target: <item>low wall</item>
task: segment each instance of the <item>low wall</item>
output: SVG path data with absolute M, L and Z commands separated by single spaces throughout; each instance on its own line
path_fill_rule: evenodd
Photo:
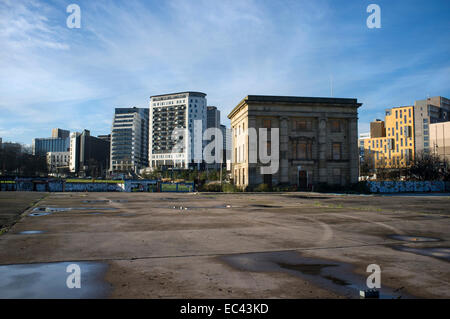
M 372 193 L 390 193 L 413 192 L 446 192 L 446 186 L 445 182 L 441 181 L 367 181 L 369 188 Z
M 58 180 L 35 179 L 21 179 L 0 181 L 0 191 L 27 191 L 50 192 L 190 192 L 194 191 L 194 183 L 171 183 L 159 182 L 156 180 L 99 180 L 76 179 Z

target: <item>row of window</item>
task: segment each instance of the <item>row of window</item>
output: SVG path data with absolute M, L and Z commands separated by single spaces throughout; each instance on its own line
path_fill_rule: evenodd
M 313 130 L 313 123 L 314 119 L 310 118 L 305 118 L 299 119 L 294 120 L 293 125 L 293 129 L 296 131 L 302 131 L 307 132 Z M 336 119 L 332 119 L 328 121 L 328 124 L 332 133 L 339 133 L 343 131 L 344 126 L 342 120 Z M 234 130 L 234 135 L 237 136 L 245 131 L 245 122 L 232 129 Z M 272 119 L 262 119 L 262 128 L 271 129 L 272 127 Z
M 291 159 L 304 160 L 312 160 L 313 158 L 312 148 L 313 144 L 311 141 L 298 141 L 291 144 L 292 145 Z M 342 143 L 337 142 L 333 142 L 331 145 L 331 160 L 343 160 L 342 151 Z M 235 148 L 234 158 L 235 162 L 245 162 L 245 149 L 244 144 L 240 146 Z M 269 141 L 266 146 L 267 148 L 267 155 L 271 157 L 271 142 Z

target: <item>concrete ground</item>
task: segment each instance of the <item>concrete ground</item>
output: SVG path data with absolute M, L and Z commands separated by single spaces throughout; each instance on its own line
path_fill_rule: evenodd
M 52 193 L 44 197 L 32 208 L 6 233 L 0 236 L 0 265 L 93 261 L 108 265 L 100 280 L 109 284 L 110 289 L 100 297 L 123 298 L 358 298 L 360 288 L 366 290 L 367 266 L 374 263 L 381 268 L 381 294 L 387 298 L 450 298 L 450 221 L 450 196 L 354 196 L 304 193 L 217 194 L 135 193 Z M 0 200 L 2 210 L 10 199 L 3 196 Z M 8 274 L 0 271 L 0 284 Z M 35 234 L 20 234 L 24 231 L 42 231 Z M 21 289 L 27 290 L 26 282 L 21 281 Z M 13 198 L 22 193 L 7 193 Z M 56 208 L 73 208 L 60 211 Z
M 8 227 L 15 223 L 19 219 L 21 214 L 28 208 L 32 206 L 39 200 L 43 198 L 46 194 L 34 192 L 0 192 L 0 230 Z

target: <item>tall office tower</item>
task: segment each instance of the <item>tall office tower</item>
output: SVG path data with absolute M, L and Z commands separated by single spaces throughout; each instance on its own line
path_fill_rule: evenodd
M 96 170 L 99 176 L 107 171 L 109 160 L 109 151 L 110 147 L 109 142 L 90 135 L 90 131 L 85 129 L 82 133 L 76 132 L 71 133 L 70 138 L 70 145 L 69 168 L 71 172 L 81 173 L 85 173 L 89 171 Z
M 46 155 L 47 152 L 67 152 L 69 149 L 69 131 L 60 129 L 52 129 L 52 137 L 46 138 L 34 138 L 32 142 L 32 155 Z
M 207 106 L 207 128 L 220 128 L 220 111 L 214 106 Z
M 227 171 L 231 166 L 227 165 L 228 162 L 231 161 L 232 157 L 232 136 L 231 138 L 232 131 L 224 125 L 220 125 L 220 128 L 222 132 L 223 142 L 223 165 L 227 167 Z
M 437 123 L 446 122 L 450 120 L 450 100 L 441 96 L 438 96 L 416 101 L 415 100 L 414 109 L 415 135 L 415 142 L 416 140 L 415 149 L 416 153 L 422 153 L 420 152 L 429 153 L 432 146 L 430 142 L 430 124 Z
M 52 138 L 69 138 L 70 132 L 71 131 L 61 129 L 59 128 L 53 128 L 52 131 Z
M 206 94 L 199 92 L 181 92 L 176 93 L 152 96 L 150 99 L 150 133 L 149 160 L 151 168 L 162 167 L 172 167 L 185 168 L 200 167 L 204 145 L 202 137 L 207 125 L 207 105 Z
M 116 108 L 113 123 L 111 137 L 111 145 L 110 170 L 113 172 L 133 172 L 138 173 L 140 169 L 145 169 L 148 165 L 149 111 L 147 108 L 134 108 Z
M 216 106 L 207 106 L 207 129 L 214 128 L 215 128 L 220 130 L 220 112 L 217 108 Z M 207 163 L 206 166 L 209 169 L 220 169 L 221 162 L 217 162 L 219 163 L 213 162 L 215 163 Z M 210 143 L 215 141 L 215 136 L 210 139 L 206 141 L 205 142 L 209 144 Z M 222 140 L 219 142 L 222 143 L 222 149 L 224 149 L 223 146 L 223 134 L 222 135 Z M 216 148 L 215 150 L 214 148 L 211 155 L 215 155 Z M 222 162 L 223 164 L 223 159 L 224 157 L 222 155 Z M 215 143 L 217 148 L 219 146 Z M 220 132 L 223 133 L 222 131 Z

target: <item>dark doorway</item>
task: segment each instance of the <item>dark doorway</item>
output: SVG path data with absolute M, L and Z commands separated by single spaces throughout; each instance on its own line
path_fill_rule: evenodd
M 268 185 L 271 190 L 272 186 L 272 175 L 270 174 L 265 174 L 263 175 L 264 183 L 264 184 Z
M 304 190 L 304 191 L 308 190 L 308 180 L 307 171 L 301 170 L 298 173 L 299 178 L 298 182 L 299 188 L 299 190 Z

